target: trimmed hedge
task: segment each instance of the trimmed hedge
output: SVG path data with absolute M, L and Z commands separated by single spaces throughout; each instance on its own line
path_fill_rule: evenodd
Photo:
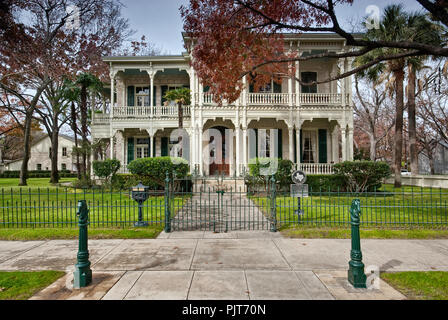
M 41 171 L 35 170 L 33 171 L 28 171 L 28 178 L 50 178 L 51 174 L 51 171 Z M 20 176 L 20 171 L 6 171 L 2 173 L 0 173 L 0 178 L 19 178 Z M 77 177 L 76 173 L 71 173 L 70 171 L 66 170 L 60 170 L 59 173 L 59 177 L 62 178 L 73 178 Z
M 347 185 L 344 176 L 338 175 L 332 174 L 334 175 L 307 175 L 307 179 L 306 183 L 309 187 L 309 190 L 313 192 L 326 191 L 334 192 L 339 191 L 343 192 L 347 191 Z
M 96 176 L 100 178 L 104 178 L 108 183 L 109 179 L 113 178 L 117 171 L 120 169 L 121 165 L 119 160 L 115 159 L 107 159 L 103 161 L 93 161 L 93 170 Z
M 266 189 L 272 176 L 272 170 L 275 172 L 274 177 L 277 184 L 277 188 L 280 190 L 289 190 L 291 183 L 292 185 L 291 174 L 293 170 L 293 165 L 292 161 L 278 158 L 273 159 L 269 158 L 254 158 L 249 161 L 249 174 L 245 178 L 245 182 L 250 190 Z M 271 169 L 270 167 L 272 160 L 276 161 L 278 165 L 273 164 Z
M 154 158 L 147 158 L 137 159 L 128 164 L 128 168 L 131 173 L 136 176 L 139 181 L 153 189 L 163 189 L 165 185 L 166 173 L 168 172 L 171 179 L 183 179 L 187 178 L 189 171 L 189 165 L 188 161 L 182 158 L 170 157 L 156 157 Z
M 361 192 L 372 191 L 381 188 L 383 181 L 391 176 L 391 167 L 385 162 L 379 162 L 362 160 L 364 161 L 348 161 L 340 163 L 334 165 L 334 169 L 335 175 L 343 176 L 347 187 L 347 191 L 354 192 Z
M 361 192 L 372 191 L 380 189 L 384 180 L 390 176 L 390 168 L 388 164 L 384 162 L 362 161 L 349 161 L 333 165 L 335 174 L 329 175 L 307 175 L 307 183 L 310 191 L 315 192 L 323 191 L 338 192 Z M 261 158 L 251 159 L 249 166 L 249 175 L 246 176 L 245 181 L 250 190 L 266 190 L 270 176 L 260 174 L 263 167 L 268 168 L 270 163 L 268 159 Z M 276 159 L 278 162 L 278 169 L 275 174 L 275 178 L 278 190 L 289 192 L 292 183 L 291 176 L 293 169 L 293 163 L 289 160 Z M 265 174 L 271 173 L 266 170 Z

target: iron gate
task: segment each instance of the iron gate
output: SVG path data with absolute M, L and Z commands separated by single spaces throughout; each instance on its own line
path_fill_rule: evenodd
M 182 186 L 180 181 L 171 181 L 167 180 L 165 193 L 166 195 L 166 231 L 212 231 L 217 233 L 238 230 L 269 230 L 274 231 L 277 229 L 276 208 L 276 199 L 275 183 L 270 185 L 267 190 L 258 191 L 255 193 L 248 191 L 244 187 L 224 186 L 211 186 L 202 184 L 197 181 L 191 185 L 189 189 Z

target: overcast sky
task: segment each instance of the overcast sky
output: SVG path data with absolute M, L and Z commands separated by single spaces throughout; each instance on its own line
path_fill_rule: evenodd
M 132 29 L 136 31 L 134 38 L 139 40 L 142 35 L 146 35 L 150 42 L 154 44 L 166 54 L 179 54 L 184 51 L 181 34 L 183 29 L 183 25 L 179 10 L 179 6 L 188 4 L 189 0 L 121 0 L 125 6 L 123 13 L 124 17 L 128 18 Z M 352 26 L 357 25 L 366 14 L 367 7 L 371 5 L 376 5 L 382 10 L 386 5 L 391 4 L 403 3 L 407 10 L 421 10 L 421 6 L 414 0 L 374 0 L 355 0 L 355 5 L 338 9 L 337 13 L 340 20 L 349 31 L 352 31 Z

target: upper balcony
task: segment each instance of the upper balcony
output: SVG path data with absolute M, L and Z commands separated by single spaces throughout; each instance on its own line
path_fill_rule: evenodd
M 252 111 L 261 110 L 268 106 L 277 107 L 279 111 L 291 108 L 300 108 L 305 109 L 318 107 L 337 108 L 349 103 L 351 96 L 350 94 L 345 94 L 345 102 L 342 94 L 328 93 L 302 93 L 298 94 L 278 93 L 247 93 L 246 97 L 242 96 L 238 101 L 231 103 L 222 103 L 223 110 L 236 107 L 236 105 L 245 106 Z M 113 108 L 112 113 L 95 113 L 93 119 L 93 124 L 106 124 L 110 123 L 111 119 L 122 120 L 130 120 L 150 118 L 162 119 L 170 119 L 178 117 L 178 105 L 148 106 L 120 106 L 116 104 Z M 192 100 L 195 105 L 200 106 L 204 109 L 211 107 L 215 107 L 219 104 L 215 100 L 213 94 L 207 93 L 203 93 L 201 98 L 197 92 Z M 191 115 L 191 106 L 183 106 L 183 116 L 188 119 Z M 244 103 L 243 99 L 246 99 L 246 103 Z

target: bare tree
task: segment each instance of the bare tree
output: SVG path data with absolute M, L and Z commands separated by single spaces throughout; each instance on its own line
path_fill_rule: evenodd
M 365 133 L 369 138 L 370 159 L 374 161 L 378 159 L 378 144 L 390 133 L 394 126 L 393 111 L 393 106 L 384 84 L 380 84 L 367 80 L 363 80 L 356 77 L 355 80 L 355 89 L 356 94 L 354 97 L 355 101 L 354 105 L 355 127 Z

